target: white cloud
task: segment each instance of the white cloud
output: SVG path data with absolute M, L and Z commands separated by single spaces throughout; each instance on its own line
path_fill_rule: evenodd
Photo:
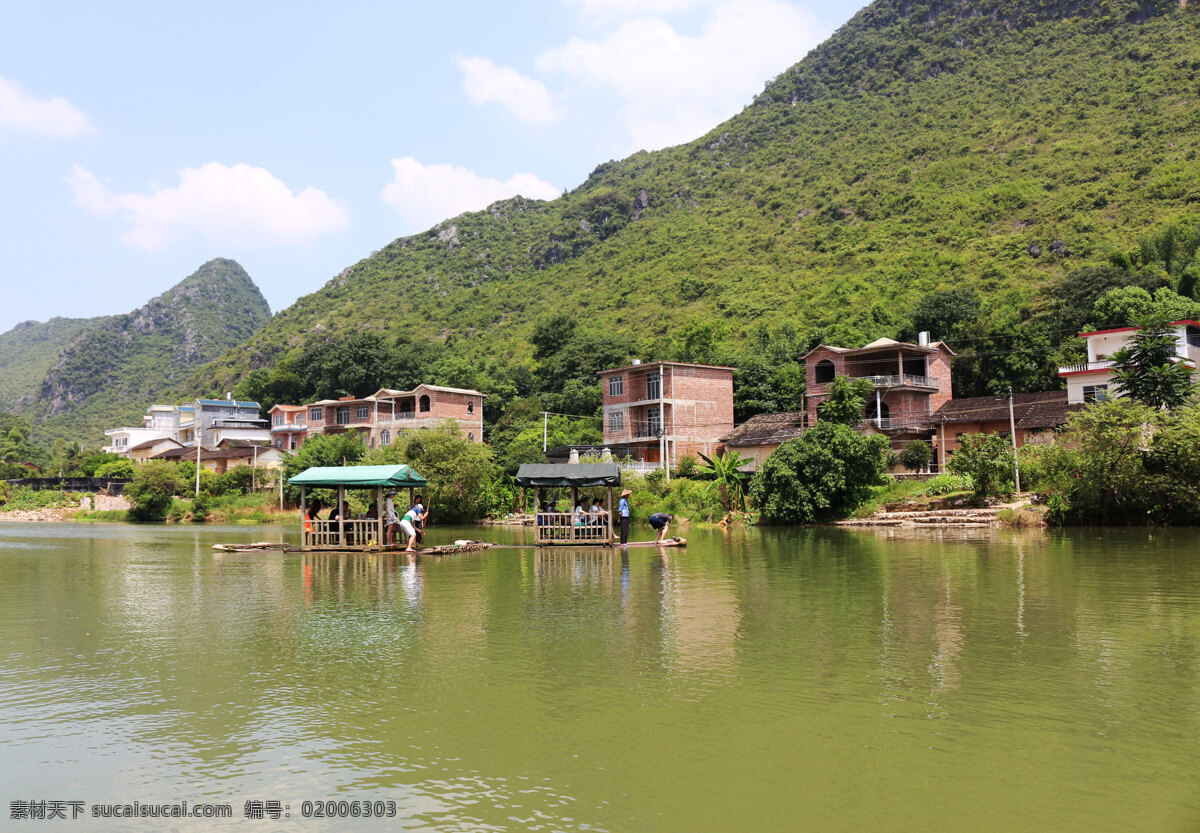
M 400 214 L 406 230 L 411 231 L 427 228 L 440 221 L 467 211 L 480 210 L 496 200 L 520 195 L 530 198 L 548 200 L 556 198 L 560 192 L 556 187 L 529 173 L 517 173 L 505 182 L 480 176 L 467 168 L 441 164 L 425 165 L 410 157 L 391 159 L 395 179 L 383 188 L 382 200 Z
M 245 164 L 227 166 L 213 161 L 198 168 L 184 168 L 177 187 L 155 188 L 148 194 L 112 194 L 97 177 L 77 164 L 68 178 L 78 205 L 98 215 L 120 214 L 132 224 L 121 240 L 129 245 L 146 250 L 161 250 L 177 239 L 194 234 L 216 244 L 264 245 L 301 242 L 348 226 L 348 217 L 342 206 L 320 190 L 309 187 L 296 194 L 266 169 Z
M 614 90 L 623 102 L 625 123 L 635 149 L 654 149 L 691 140 L 738 112 L 762 89 L 764 83 L 800 59 L 827 34 L 812 15 L 780 0 L 723 0 L 712 5 L 698 35 L 683 35 L 661 17 L 639 17 L 626 20 L 605 38 L 590 40 L 577 37 L 540 55 L 536 63 L 541 73 L 558 72 L 572 77 L 587 87 Z M 587 6 L 624 8 L 633 5 L 625 0 L 577 0 Z M 656 0 L 654 6 L 666 8 L 672 0 Z
M 555 105 L 549 92 L 542 82 L 524 75 L 512 68 L 495 64 L 488 58 L 458 56 L 456 62 L 463 75 L 460 87 L 474 104 L 499 103 L 521 120 L 540 123 L 550 122 L 561 117 L 562 113 Z
M 569 4 L 579 7 L 585 14 L 594 17 L 621 17 L 655 15 L 682 10 L 705 4 L 705 0 L 568 0 Z
M 0 77 L 0 133 L 21 132 L 58 138 L 72 138 L 95 131 L 86 115 L 61 96 L 46 99 L 36 98 L 25 90 L 23 86 L 14 81 Z

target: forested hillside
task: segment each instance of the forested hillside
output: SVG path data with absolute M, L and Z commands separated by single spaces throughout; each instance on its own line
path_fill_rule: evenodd
M 147 407 L 162 395 L 173 396 L 194 369 L 251 336 L 271 317 L 266 301 L 245 271 L 234 260 L 216 259 L 204 264 L 192 275 L 131 313 L 84 320 L 54 319 L 43 324 L 27 322 L 0 336 L 4 359 L 0 359 L 0 411 L 21 414 L 33 423 L 35 437 L 42 441 L 69 439 L 97 446 L 103 438 L 103 429 L 122 424 L 138 424 Z
M 794 358 L 817 341 L 852 345 L 913 332 L 918 306 L 964 358 L 966 393 L 1013 383 L 1021 390 L 1056 385 L 1054 362 L 1073 348 L 1067 330 L 1085 321 L 1103 290 L 1129 283 L 1194 290 L 1189 255 L 1163 254 L 1160 243 L 1188 237 L 1200 196 L 1200 109 L 1200 12 L 1175 2 L 880 2 L 863 10 L 821 47 L 775 79 L 742 113 L 690 144 L 599 165 L 585 183 L 551 203 L 514 198 L 391 243 L 281 313 L 259 334 L 193 379 L 191 390 L 216 393 L 258 368 L 249 392 L 302 398 L 319 388 L 310 364 L 339 351 L 384 351 L 368 371 L 337 387 L 357 394 L 375 385 L 388 363 L 418 364 L 417 376 L 490 389 L 489 412 L 522 395 L 547 393 L 550 406 L 584 413 L 593 400 L 562 401 L 563 386 L 573 378 L 585 385 L 597 361 L 635 356 L 720 360 L 751 367 L 743 386 L 760 406 L 787 405 L 780 386 L 795 378 Z M 570 332 L 533 334 L 558 314 L 576 326 Z M 1068 295 L 1076 306 L 1051 303 Z

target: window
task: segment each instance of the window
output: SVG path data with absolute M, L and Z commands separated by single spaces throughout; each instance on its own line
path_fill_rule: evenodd
M 618 432 L 624 430 L 624 413 L 620 411 L 613 411 L 608 413 L 608 427 L 610 432 Z
M 469 400 L 467 404 L 467 414 L 474 414 L 474 400 Z
M 474 441 L 474 436 L 473 432 L 468 432 L 467 439 L 470 441 Z
M 356 407 L 356 411 L 355 415 L 356 419 L 366 419 L 368 416 L 368 406 L 364 405 L 360 405 Z
M 381 432 L 380 437 L 380 446 L 386 446 L 390 445 L 391 440 L 391 436 L 390 431 L 385 429 Z
M 319 407 L 315 407 L 310 409 L 309 414 L 309 419 L 314 422 L 323 420 L 322 409 Z
M 283 437 L 276 437 L 275 444 L 276 448 L 281 449 L 283 448 Z
M 1083 386 L 1083 402 L 1105 402 L 1108 398 L 1108 385 Z
M 273 420 L 273 425 L 278 426 L 282 426 L 284 423 L 284 415 L 282 413 L 274 415 Z
M 661 397 L 662 385 L 661 373 L 655 372 L 647 376 L 646 399 L 658 399 Z
M 815 373 L 814 382 L 817 384 L 824 384 L 831 383 L 834 379 L 836 375 L 835 364 L 831 361 L 826 359 L 818 362 L 815 367 Z
M 431 411 L 430 399 L 428 395 L 422 395 L 419 400 L 419 410 L 423 413 Z
M 656 408 L 651 410 L 647 414 L 647 423 L 648 435 L 653 436 L 659 436 L 662 429 L 662 411 Z
M 608 385 L 608 392 L 610 397 L 614 397 L 623 395 L 623 376 L 617 375 L 609 378 Z
M 400 403 L 399 417 L 403 419 L 409 419 L 413 418 L 413 403 L 411 400 Z
M 303 412 L 296 412 L 294 420 L 294 424 L 297 426 L 303 426 L 305 423 L 305 418 Z
M 336 424 L 343 425 L 350 423 L 350 410 L 349 406 L 343 406 L 336 409 Z

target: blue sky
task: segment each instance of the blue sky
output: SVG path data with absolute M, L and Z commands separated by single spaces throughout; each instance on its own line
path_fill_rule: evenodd
M 249 2 L 208 4 L 0 2 L 0 219 L 5 297 L 0 332 L 23 320 L 129 312 L 217 256 L 239 260 L 277 312 L 388 242 L 514 193 L 546 199 L 578 184 L 600 162 L 691 140 L 743 108 L 770 78 L 792 65 L 851 16 L 863 3 L 786 0 L 551 0 L 519 3 Z

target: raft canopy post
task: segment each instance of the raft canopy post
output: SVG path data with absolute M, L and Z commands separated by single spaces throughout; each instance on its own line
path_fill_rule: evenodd
M 338 491 L 338 521 L 339 547 L 345 547 L 346 545 L 344 522 L 345 487 L 339 484 Z
M 385 540 L 385 520 L 383 508 L 383 490 L 382 486 L 376 486 L 376 506 L 378 533 L 376 540 L 378 545 L 382 546 Z
M 309 528 L 307 518 L 306 493 L 305 487 L 301 484 L 300 491 L 300 501 L 302 536 L 302 547 L 309 545 L 309 538 L 308 534 Z

